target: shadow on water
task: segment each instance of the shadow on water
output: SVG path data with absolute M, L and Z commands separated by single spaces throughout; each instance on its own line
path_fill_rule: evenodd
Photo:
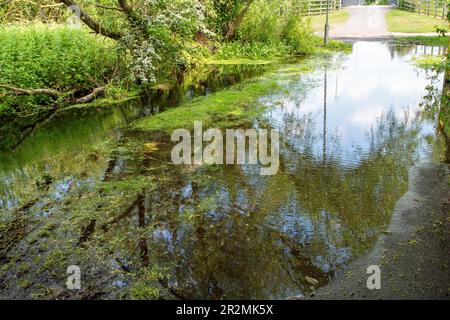
M 167 298 L 285 298 L 301 296 L 328 282 L 337 269 L 370 250 L 378 236 L 389 223 L 394 205 L 407 189 L 408 167 L 420 161 L 438 161 L 441 153 L 439 140 L 436 136 L 436 112 L 425 112 L 420 106 L 430 81 L 428 73 L 409 64 L 416 47 L 396 49 L 390 45 L 372 42 L 357 42 L 340 67 L 321 69 L 305 75 L 288 75 L 280 80 L 285 90 L 258 99 L 268 110 L 252 125 L 276 128 L 280 131 L 280 169 L 274 176 L 260 176 L 259 165 L 174 166 L 169 162 L 173 145 L 167 137 L 155 141 L 154 136 L 125 131 L 120 132 L 118 151 L 110 156 L 105 175 L 105 167 L 85 159 L 91 170 L 74 183 L 68 176 L 50 190 L 61 198 L 75 185 L 90 186 L 95 179 L 105 182 L 90 209 L 98 211 L 116 199 L 107 198 L 107 190 L 112 185 L 120 190 L 137 190 L 127 203 L 123 212 L 104 222 L 88 221 L 79 242 L 89 241 L 91 233 L 105 234 L 115 258 L 110 268 L 123 271 L 124 275 L 113 283 L 118 291 L 134 284 L 127 275 L 151 269 L 156 265 L 166 270 L 164 276 L 156 277 Z M 8 209 L 20 203 L 12 190 L 11 183 L 45 167 L 57 172 L 61 166 L 50 162 L 39 168 L 22 168 L 13 174 L 3 175 L 1 208 Z M 215 86 L 194 81 L 198 86 L 190 86 L 178 91 L 187 93 L 160 99 L 179 102 Z M 87 203 L 81 201 L 66 205 L 64 210 L 76 212 Z M 66 172 L 81 164 L 73 160 L 64 163 Z M 433 80 L 436 88 L 442 88 L 442 74 Z M 106 126 L 104 131 L 121 123 L 122 116 Z M 40 206 L 36 211 L 54 214 L 48 207 Z M 157 181 L 150 186 L 140 187 L 142 181 Z M 75 197 L 82 199 L 82 188 Z

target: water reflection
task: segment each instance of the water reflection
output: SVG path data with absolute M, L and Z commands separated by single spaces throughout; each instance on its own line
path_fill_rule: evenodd
M 178 294 L 186 298 L 285 298 L 310 292 L 311 286 L 306 277 L 316 278 L 321 285 L 327 282 L 337 268 L 369 250 L 379 234 L 389 223 L 394 204 L 407 189 L 407 169 L 415 162 L 430 159 L 434 148 L 428 137 L 435 135 L 435 123 L 426 118 L 419 106 L 428 82 L 425 72 L 416 69 L 407 62 L 415 50 L 401 56 L 391 57 L 388 45 L 377 43 L 357 43 L 352 54 L 345 61 L 343 67 L 336 70 L 326 68 L 311 75 L 282 80 L 288 90 L 260 99 L 269 109 L 259 126 L 268 123 L 281 131 L 280 172 L 274 176 L 264 177 L 257 175 L 258 169 L 248 166 L 230 166 L 195 170 L 194 175 L 180 171 L 175 184 L 161 185 L 161 189 L 173 194 L 175 198 L 163 200 L 166 214 L 159 216 L 160 209 L 153 207 L 148 208 L 160 227 L 148 238 L 154 250 L 153 259 L 174 264 L 170 285 L 177 289 Z M 154 201 L 154 195 L 148 195 L 150 203 Z M 170 175 L 172 179 L 177 173 L 171 170 Z
M 36 211 L 75 215 L 81 213 L 89 217 L 86 229 L 97 233 L 97 237 L 106 239 L 100 244 L 110 258 L 114 273 L 123 272 L 123 277 L 114 281 L 119 291 L 133 283 L 133 275 L 157 265 L 166 269 L 168 276 L 157 280 L 165 290 L 166 298 L 285 298 L 306 294 L 313 290 L 310 277 L 316 279 L 319 286 L 328 282 L 336 270 L 370 249 L 380 233 L 390 221 L 394 205 L 407 189 L 407 172 L 410 165 L 418 161 L 433 160 L 435 120 L 418 107 L 429 83 L 426 72 L 415 69 L 409 62 L 416 48 L 392 56 L 391 45 L 371 42 L 358 42 L 349 56 L 335 56 L 327 67 L 307 75 L 290 74 L 280 69 L 280 82 L 286 90 L 259 99 L 268 108 L 263 117 L 254 123 L 255 127 L 269 126 L 280 130 L 280 170 L 275 176 L 260 176 L 258 166 L 238 165 L 214 166 L 174 166 L 169 164 L 171 145 L 168 138 L 155 141 L 154 135 L 120 132 L 118 147 L 105 163 L 90 160 L 91 155 L 70 160 L 69 152 L 46 162 L 32 165 L 3 175 L 0 206 L 5 210 L 20 204 L 20 188 L 40 172 L 52 171 L 53 185 L 48 188 L 49 197 L 57 200 L 56 205 L 37 207 Z M 128 195 L 122 212 L 112 205 L 124 194 Z M 142 187 L 142 181 L 156 180 L 156 187 Z M 74 201 L 64 201 L 65 194 L 72 192 Z M 442 87 L 442 74 L 432 84 Z M 102 181 L 98 192 L 91 181 Z M 335 62 L 344 58 L 340 67 L 334 69 Z M 79 241 L 93 241 L 83 234 Z M 158 146 L 143 152 L 143 146 Z M 66 179 L 73 174 L 78 179 Z
M 23 158 L 18 165 L 25 165 L 25 159 L 36 161 L 38 157 L 31 156 L 38 148 L 33 147 L 39 145 L 45 148 L 50 148 L 52 153 L 56 152 L 60 153 L 75 150 L 80 146 L 87 145 L 105 138 L 105 134 L 111 130 L 127 124 L 131 120 L 162 111 L 167 108 L 172 107 L 201 95 L 207 95 L 223 88 L 237 83 L 243 80 L 263 73 L 274 66 L 268 65 L 208 65 L 180 76 L 177 82 L 162 84 L 148 89 L 146 93 L 135 101 L 128 102 L 123 105 L 113 107 L 89 108 L 62 112 L 50 121 L 44 121 L 35 128 L 32 124 L 39 117 L 45 118 L 45 114 L 28 117 L 0 117 L 0 149 L 7 149 L 19 143 L 19 147 L 14 150 L 6 150 L 0 151 L 0 166 L 7 162 L 10 154 L 14 153 L 14 159 Z

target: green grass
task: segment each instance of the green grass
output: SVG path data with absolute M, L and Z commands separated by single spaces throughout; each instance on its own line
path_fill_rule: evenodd
M 447 36 L 415 36 L 411 37 L 401 37 L 395 38 L 394 42 L 400 44 L 417 44 L 435 46 L 439 46 L 448 47 L 449 43 L 449 37 Z
M 116 64 L 116 58 L 112 42 L 93 35 L 85 29 L 72 29 L 63 25 L 32 24 L 0 27 L 0 83 L 26 89 L 45 88 L 54 89 L 62 93 L 74 90 L 89 90 L 102 84 L 110 77 Z M 52 102 L 47 95 L 27 96 L 15 96 L 7 95 L 0 100 L 0 113 L 18 113 L 29 114 Z M 8 93 L 7 89 L 0 89 L 0 95 Z
M 220 65 L 261 65 L 268 64 L 272 63 L 276 61 L 276 59 L 269 60 L 267 59 L 259 59 L 237 58 L 224 59 L 216 58 L 206 58 L 208 59 L 204 59 L 203 63 L 209 65 L 207 64 Z
M 135 129 L 145 131 L 155 131 L 170 132 L 178 128 L 184 128 L 189 129 L 193 127 L 194 121 L 202 121 L 205 127 L 214 124 L 215 127 L 226 127 L 231 123 L 241 123 L 249 120 L 258 114 L 260 110 L 255 102 L 257 98 L 277 88 L 276 81 L 266 78 L 260 78 L 259 81 L 243 83 L 224 90 L 207 97 L 201 97 L 192 102 L 187 103 L 180 106 L 158 114 L 138 120 L 131 126 Z
M 280 58 L 286 56 L 290 54 L 290 50 L 289 46 L 285 44 L 281 41 L 275 41 L 271 43 L 259 42 L 246 42 L 236 41 L 223 44 L 215 56 L 219 59 L 225 60 L 230 59 L 242 59 L 263 60 Z
M 280 74 L 276 72 L 272 72 L 260 77 L 247 81 L 211 95 L 197 98 L 193 101 L 187 102 L 177 107 L 155 115 L 140 119 L 134 122 L 131 127 L 134 129 L 142 131 L 153 131 L 169 133 L 176 129 L 181 128 L 192 129 L 195 121 L 202 121 L 204 128 L 213 125 L 218 128 L 223 128 L 240 125 L 252 120 L 264 111 L 263 106 L 257 102 L 258 98 L 275 91 L 282 90 L 282 88 L 279 84 Z M 296 76 L 321 66 L 327 59 L 325 56 L 313 58 L 305 63 L 289 65 L 283 69 L 283 74 L 286 74 L 288 70 L 290 76 Z
M 448 23 L 441 19 L 436 18 L 429 16 L 424 15 L 420 15 L 417 13 L 397 9 L 393 9 L 386 14 L 386 20 L 389 33 L 390 32 L 417 33 L 427 33 L 436 32 L 435 26 L 443 28 L 449 29 Z
M 342 24 L 346 22 L 349 16 L 349 14 L 347 10 L 339 10 L 341 11 L 336 11 L 330 14 L 329 17 L 329 22 L 330 26 L 338 25 Z M 318 16 L 313 16 L 309 19 L 311 19 L 311 28 L 315 31 L 323 31 L 325 25 L 326 15 L 316 15 Z

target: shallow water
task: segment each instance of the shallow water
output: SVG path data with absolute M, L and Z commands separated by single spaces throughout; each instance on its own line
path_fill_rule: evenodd
M 305 277 L 315 278 L 321 286 L 328 282 L 336 270 L 370 249 L 379 235 L 389 223 L 395 202 L 406 192 L 408 167 L 420 161 L 435 161 L 439 154 L 435 115 L 419 107 L 432 80 L 426 72 L 415 68 L 410 62 L 411 57 L 423 47 L 397 46 L 374 42 L 357 42 L 349 55 L 336 54 L 327 66 L 305 76 L 289 72 L 289 65 L 280 66 L 277 72 L 284 90 L 259 99 L 268 109 L 253 126 L 268 126 L 280 129 L 280 170 L 275 176 L 260 176 L 258 166 L 241 165 L 209 166 L 187 168 L 160 164 L 168 159 L 171 144 L 159 140 L 158 150 L 150 152 L 151 158 L 119 153 L 110 167 L 108 180 L 120 180 L 128 176 L 157 177 L 157 189 L 146 190 L 134 214 L 121 220 L 109 231 L 116 235 L 126 235 L 127 240 L 113 250 L 124 264 L 139 269 L 155 264 L 165 267 L 168 273 L 167 285 L 176 291 L 177 298 L 285 298 L 307 294 L 313 289 Z M 29 144 L 46 156 L 26 156 L 24 161 L 20 156 L 2 155 L 2 192 L 0 208 L 9 209 L 20 203 L 20 193 L 12 187 L 14 182 L 40 170 L 67 171 L 70 166 L 70 152 L 76 152 L 82 144 L 113 135 L 125 147 L 154 143 L 152 135 L 109 130 L 125 122 L 119 115 L 119 121 L 107 120 L 99 131 L 81 130 L 87 134 L 79 136 L 79 130 L 64 131 L 65 138 L 56 137 L 56 144 L 48 134 Z M 70 188 L 70 175 L 62 174 L 66 178 L 55 182 L 51 197 L 59 202 Z M 86 174 L 76 184 L 87 185 L 102 176 L 105 167 L 99 166 Z M 38 204 L 36 210 L 48 216 L 58 212 Z M 127 286 L 129 281 L 119 278 L 113 283 L 118 291 Z M 432 84 L 434 88 L 442 89 L 441 75 Z M 92 119 L 92 123 L 79 121 L 84 125 L 95 127 L 100 123 Z M 140 232 L 132 233 L 136 226 Z

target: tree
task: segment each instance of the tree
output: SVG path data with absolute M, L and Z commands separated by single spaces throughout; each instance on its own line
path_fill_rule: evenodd
M 94 19 L 82 6 L 81 1 L 77 2 L 73 0 L 58 0 L 69 8 L 75 8 L 82 22 L 96 33 L 119 41 L 118 46 L 125 54 L 132 77 L 139 83 L 150 83 L 156 81 L 156 75 L 160 72 L 169 72 L 183 64 L 180 54 L 186 44 L 186 40 L 191 40 L 198 31 L 205 31 L 204 18 L 204 7 L 198 0 L 141 0 L 135 1 L 132 6 L 127 0 L 104 1 L 105 5 L 100 5 L 101 12 Z
M 210 23 L 214 25 L 215 32 L 221 33 L 225 40 L 233 39 L 236 30 L 242 22 L 247 12 L 254 0 L 212 0 L 212 6 L 215 13 L 215 17 L 214 22 Z

